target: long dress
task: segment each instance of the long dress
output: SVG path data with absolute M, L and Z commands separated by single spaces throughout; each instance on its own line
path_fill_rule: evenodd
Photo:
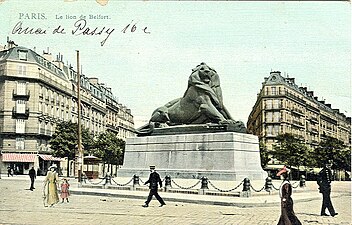
M 292 185 L 286 179 L 282 184 L 280 189 L 281 205 L 281 215 L 279 220 L 278 225 L 301 225 L 301 223 L 296 216 L 293 209 L 293 201 L 291 197 L 292 193 Z
M 48 205 L 52 205 L 58 203 L 59 201 L 58 191 L 57 187 L 58 179 L 58 175 L 57 173 L 52 171 L 48 171 L 44 181 L 44 194 L 46 198 L 46 202 Z
M 61 186 L 61 192 L 60 196 L 62 199 L 70 197 L 69 196 L 69 186 L 71 186 L 67 183 L 62 183 Z

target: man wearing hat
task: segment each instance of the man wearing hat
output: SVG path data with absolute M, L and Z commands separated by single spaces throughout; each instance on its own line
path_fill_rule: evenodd
M 148 207 L 153 195 L 154 195 L 161 205 L 159 206 L 161 207 L 165 205 L 166 205 L 163 199 L 159 196 L 158 191 L 158 182 L 161 188 L 162 186 L 162 182 L 160 178 L 160 175 L 155 171 L 155 167 L 156 166 L 152 165 L 150 167 L 150 173 L 151 171 L 149 178 L 144 184 L 145 185 L 149 183 L 149 187 L 150 191 L 147 199 L 143 207 Z
M 329 161 L 329 162 L 325 164 L 323 168 L 319 173 L 317 178 L 317 182 L 319 186 L 320 193 L 322 193 L 323 197 L 323 199 L 321 211 L 321 216 L 328 216 L 325 211 L 326 211 L 326 207 L 329 211 L 330 215 L 334 217 L 335 216 L 339 214 L 335 212 L 335 211 L 331 201 L 330 195 L 331 191 L 331 186 L 332 176 L 331 167 L 332 161 Z

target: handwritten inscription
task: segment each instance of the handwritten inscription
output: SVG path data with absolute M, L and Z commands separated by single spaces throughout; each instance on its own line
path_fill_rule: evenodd
M 39 28 L 23 27 L 23 25 L 22 21 L 19 21 L 14 27 L 12 31 L 12 34 L 46 34 L 46 29 Z
M 97 27 L 93 28 L 87 26 L 87 22 L 85 19 L 81 19 L 77 21 L 76 21 L 74 25 L 75 29 L 71 31 L 73 35 L 92 35 L 90 36 L 97 35 L 106 35 L 105 39 L 102 41 L 101 42 L 101 46 L 103 46 L 104 45 L 106 41 L 115 30 L 114 28 L 106 28 L 105 26 L 101 28 Z
M 102 41 L 100 42 L 101 46 L 104 46 L 106 42 L 117 28 L 112 27 L 102 26 L 103 27 L 95 26 L 90 26 L 86 19 L 81 18 L 75 21 L 72 28 L 66 32 L 66 28 L 62 25 L 58 25 L 53 29 L 41 27 L 33 27 L 25 25 L 23 21 L 18 21 L 12 30 L 12 34 L 25 35 L 45 35 L 49 33 L 56 35 L 63 35 L 70 34 L 76 36 L 99 36 L 103 37 Z M 147 26 L 140 27 L 137 23 L 132 20 L 129 24 L 125 25 L 121 31 L 122 34 L 140 32 L 146 34 L 151 34 Z

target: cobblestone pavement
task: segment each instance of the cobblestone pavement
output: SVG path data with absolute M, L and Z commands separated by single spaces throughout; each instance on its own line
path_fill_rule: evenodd
M 274 207 L 260 207 L 244 208 L 224 206 L 208 205 L 202 205 L 182 203 L 168 202 L 166 206 L 160 208 L 158 202 L 154 199 L 151 203 L 149 208 L 142 208 L 143 200 L 114 198 L 110 197 L 86 196 L 74 195 L 70 197 L 70 203 L 60 203 L 52 207 L 43 207 L 42 196 L 41 181 L 36 182 L 36 188 L 33 192 L 27 189 L 29 186 L 29 180 L 5 178 L 7 179 L 0 179 L 0 224 L 32 225 L 37 224 L 63 224 L 67 225 L 74 224 L 132 224 L 171 225 L 175 224 L 180 225 L 199 225 L 214 224 L 223 225 L 227 224 L 244 225 L 276 225 L 280 212 L 280 206 Z M 302 224 L 346 225 L 351 223 L 351 194 L 349 187 L 350 183 L 344 184 L 346 192 L 341 196 L 332 199 L 334 206 L 339 215 L 335 217 L 320 217 L 321 200 L 316 200 L 304 202 L 299 202 L 294 204 L 295 211 Z

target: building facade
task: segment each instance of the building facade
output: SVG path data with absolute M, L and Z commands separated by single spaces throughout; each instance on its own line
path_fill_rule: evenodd
M 77 72 L 69 65 L 63 64 L 63 58 L 60 54 L 54 60 L 49 51 L 40 55 L 33 50 L 15 45 L 14 42 L 8 41 L 7 47 L 0 49 L 0 131 L 1 171 L 6 171 L 8 167 L 12 167 L 18 174 L 27 174 L 29 169 L 33 166 L 45 171 L 48 165 L 60 160 L 51 156 L 49 141 L 55 130 L 56 124 L 61 121 L 71 121 L 75 123 L 78 121 L 77 100 Z M 134 136 L 134 127 L 133 116 L 130 109 L 118 102 L 116 97 L 112 93 L 111 88 L 99 82 L 98 78 L 89 78 L 81 73 L 80 95 L 81 101 L 81 124 L 95 134 L 106 131 L 114 132 L 120 138 L 124 139 L 130 136 Z
M 325 101 L 319 101 L 312 91 L 308 91 L 306 87 L 300 87 L 295 84 L 295 78 L 283 77 L 279 71 L 271 72 L 269 77 L 265 78 L 255 104 L 249 116 L 247 124 L 247 129 L 249 133 L 259 136 L 260 140 L 265 144 L 268 149 L 271 149 L 277 135 L 286 133 L 290 133 L 298 137 L 310 147 L 316 147 L 324 137 L 329 136 L 341 140 L 346 146 L 351 146 L 351 118 L 346 116 L 337 109 L 333 109 L 330 104 L 325 103 Z

